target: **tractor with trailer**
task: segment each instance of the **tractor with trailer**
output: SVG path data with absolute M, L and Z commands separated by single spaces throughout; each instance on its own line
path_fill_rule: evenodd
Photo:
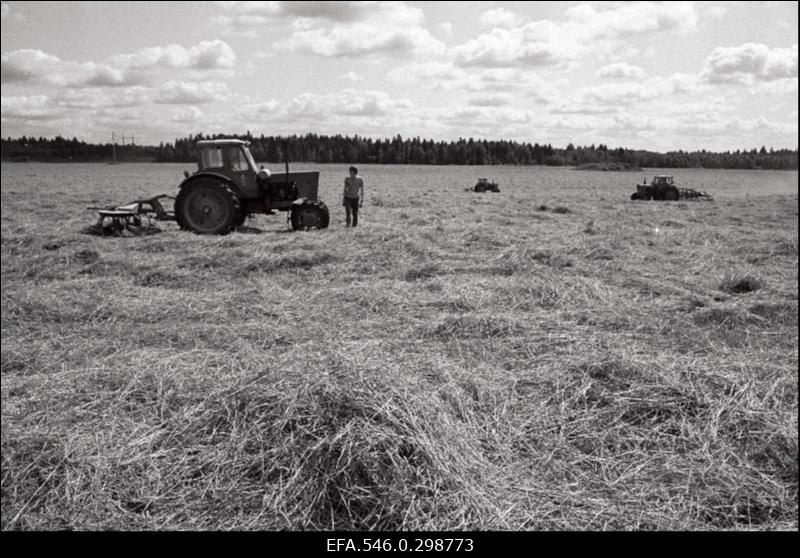
M 249 142 L 236 139 L 199 140 L 195 145 L 198 159 L 198 170 L 191 174 L 186 171 L 174 203 L 175 219 L 180 228 L 200 234 L 226 235 L 231 229 L 241 226 L 249 214 L 273 214 L 277 211 L 285 211 L 294 230 L 314 228 L 319 229 L 326 228 L 329 223 L 329 212 L 327 206 L 318 199 L 319 171 L 289 171 L 287 160 L 285 173 L 271 173 L 263 167 L 257 168 L 249 148 Z
M 678 188 L 675 184 L 674 179 L 672 175 L 656 175 L 648 185 L 645 178 L 642 184 L 637 184 L 637 191 L 631 195 L 631 200 L 647 200 L 670 201 L 676 201 L 680 199 L 694 199 L 713 200 L 713 197 L 708 193 L 686 188 Z

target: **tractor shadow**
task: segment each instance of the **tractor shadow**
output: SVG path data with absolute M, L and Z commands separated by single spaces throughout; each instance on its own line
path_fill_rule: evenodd
M 262 234 L 268 232 L 260 228 L 247 226 L 242 226 L 231 228 L 231 232 L 234 232 L 242 234 Z
M 248 226 L 239 226 L 231 229 L 232 234 L 233 233 L 258 235 L 263 234 L 286 234 L 296 232 L 290 228 L 282 229 L 268 229 L 266 230 L 261 228 Z

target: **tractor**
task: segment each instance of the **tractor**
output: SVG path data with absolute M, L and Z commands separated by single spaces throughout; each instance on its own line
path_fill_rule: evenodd
M 649 185 L 644 180 L 643 184 L 637 185 L 637 191 L 631 195 L 631 200 L 649 200 L 653 199 L 658 200 L 674 201 L 679 199 L 680 195 L 678 190 L 674 183 L 673 177 L 668 175 L 658 175 L 654 177 Z
M 686 188 L 678 188 L 674 182 L 673 176 L 669 175 L 656 175 L 648 186 L 645 178 L 642 184 L 637 184 L 637 191 L 630 196 L 631 200 L 645 200 L 676 201 L 680 199 L 700 199 L 712 201 L 713 197 L 708 193 Z
M 249 142 L 236 139 L 199 140 L 195 145 L 199 170 L 191 174 L 186 170 L 174 204 L 175 220 L 182 229 L 192 231 L 198 234 L 223 235 L 244 224 L 245 219 L 252 214 L 274 214 L 276 210 L 288 212 L 287 218 L 294 230 L 327 228 L 329 221 L 328 207 L 318 199 L 319 171 L 289 171 L 287 160 L 285 173 L 272 173 L 263 167 L 257 168 L 249 148 Z
M 500 192 L 499 185 L 495 182 L 491 182 L 486 178 L 479 178 L 472 191 L 481 193 L 482 192 Z

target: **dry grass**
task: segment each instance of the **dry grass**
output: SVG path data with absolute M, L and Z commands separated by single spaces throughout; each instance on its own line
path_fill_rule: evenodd
M 4 166 L 2 216 L 2 529 L 397 529 L 604 530 L 797 529 L 797 190 L 763 194 L 732 188 L 710 203 L 639 203 L 629 201 L 627 184 L 590 202 L 578 186 L 559 196 L 504 182 L 502 195 L 484 196 L 455 189 L 413 198 L 432 182 L 374 187 L 358 229 L 344 230 L 342 208 L 333 205 L 329 230 L 287 234 L 280 218 L 259 217 L 248 224 L 263 233 L 204 238 L 167 228 L 162 233 L 137 239 L 81 236 L 86 200 L 65 189 L 33 207 L 8 184 Z M 101 186 L 83 196 L 105 201 Z M 64 203 L 77 211 L 74 217 L 56 211 Z

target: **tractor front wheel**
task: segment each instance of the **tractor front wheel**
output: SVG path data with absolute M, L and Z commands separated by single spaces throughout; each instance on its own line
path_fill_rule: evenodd
M 183 188 L 176 198 L 175 205 L 176 220 L 182 229 L 190 230 L 198 234 L 210 234 L 223 235 L 228 233 L 231 229 L 241 218 L 241 205 L 238 198 L 231 188 L 222 183 L 206 181 L 192 185 L 188 185 Z
M 322 201 L 316 201 L 306 200 L 301 204 L 293 207 L 291 211 L 291 222 L 293 230 L 318 229 L 323 229 L 328 227 L 329 223 L 329 212 L 327 207 Z

